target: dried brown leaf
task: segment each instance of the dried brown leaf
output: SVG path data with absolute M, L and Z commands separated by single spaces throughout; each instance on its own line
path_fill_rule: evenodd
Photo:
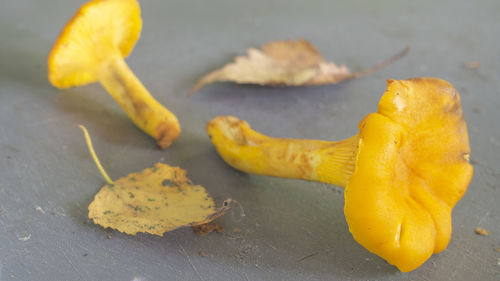
M 369 74 L 391 63 L 395 60 L 405 55 L 409 49 L 408 47 L 393 57 L 372 68 L 359 72 L 351 73 L 345 65 L 339 66 L 332 62 L 326 62 L 316 48 L 307 41 L 303 39 L 295 40 L 275 41 L 262 45 L 261 50 L 253 48 L 247 50 L 248 55 L 236 57 L 234 62 L 226 65 L 223 68 L 213 71 L 201 78 L 191 90 L 190 93 L 194 93 L 202 87 L 207 84 L 215 82 L 225 82 L 229 81 L 241 84 L 255 84 L 263 86 L 300 86 L 333 84 L 338 83 L 347 79 L 356 78 Z

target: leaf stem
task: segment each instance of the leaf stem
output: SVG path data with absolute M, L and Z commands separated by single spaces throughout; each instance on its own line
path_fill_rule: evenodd
M 351 79 L 358 78 L 369 75 L 370 74 L 393 63 L 394 62 L 399 59 L 406 55 L 409 51 L 410 50 L 410 46 L 406 46 L 403 50 L 393 56 L 382 62 L 372 67 L 365 70 L 360 71 L 352 73 L 349 78 Z
M 104 178 L 107 182 L 109 184 L 114 184 L 114 183 L 108 175 L 107 173 L 102 166 L 94 150 L 90 136 L 87 130 L 83 125 L 79 125 L 79 127 L 83 132 L 89 151 L 96 165 Z

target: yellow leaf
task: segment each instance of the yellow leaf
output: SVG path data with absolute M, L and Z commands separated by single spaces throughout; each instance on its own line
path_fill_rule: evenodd
M 338 66 L 332 62 L 326 62 L 316 48 L 304 39 L 295 40 L 275 41 L 263 45 L 260 50 L 253 48 L 248 49 L 248 56 L 242 56 L 236 57 L 235 61 L 202 77 L 191 90 L 190 93 L 194 93 L 206 84 L 217 82 L 231 81 L 242 84 L 251 84 L 277 86 L 293 86 L 316 85 L 334 84 L 343 81 L 347 79 L 356 78 L 369 74 L 405 55 L 409 49 L 408 47 L 393 57 L 369 69 L 359 72 L 351 73 L 345 65 Z
M 93 219 L 95 223 L 105 227 L 109 227 L 133 235 L 139 232 L 144 232 L 161 236 L 166 232 L 184 226 L 198 225 L 210 222 L 225 212 L 229 206 L 230 199 L 226 200 L 221 208 L 217 209 L 213 200 L 201 185 L 192 185 L 186 175 L 186 171 L 177 167 L 171 167 L 165 164 L 157 163 L 152 167 L 116 180 L 113 184 L 107 184 L 97 193 L 94 200 L 89 206 L 89 218 Z
M 216 209 L 214 201 L 207 193 L 204 187 L 192 184 L 183 169 L 159 163 L 140 172 L 130 174 L 115 181 L 111 180 L 102 166 L 93 148 L 92 142 L 87 130 L 84 126 L 80 125 L 93 160 L 101 173 L 108 183 L 96 195 L 93 202 L 89 206 L 89 217 L 97 224 L 115 229 L 125 233 L 134 235 L 139 232 L 144 232 L 159 235 L 183 226 L 199 227 L 209 223 L 226 212 L 232 200 L 230 199 L 225 200 L 222 207 Z

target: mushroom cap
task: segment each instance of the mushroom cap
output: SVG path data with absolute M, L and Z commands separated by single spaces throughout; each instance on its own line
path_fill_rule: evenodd
M 118 57 L 126 57 L 132 50 L 140 35 L 142 24 L 140 13 L 140 7 L 137 0 L 93 0 L 82 5 L 72 18 L 65 26 L 50 53 L 48 60 L 48 79 L 55 87 L 64 88 L 92 83 L 98 80 L 98 69 L 104 61 Z
M 451 84 L 443 80 L 434 78 L 418 78 L 398 81 L 388 80 L 388 87 L 380 101 L 377 113 L 368 114 L 360 123 L 359 127 L 361 136 L 355 170 L 345 190 L 345 214 L 349 229 L 355 239 L 368 250 L 382 257 L 405 273 L 415 269 L 425 262 L 432 254 L 442 251 L 447 247 L 451 236 L 451 213 L 454 206 L 464 194 L 473 174 L 473 168 L 469 163 L 470 149 L 466 125 L 463 115 L 459 94 Z

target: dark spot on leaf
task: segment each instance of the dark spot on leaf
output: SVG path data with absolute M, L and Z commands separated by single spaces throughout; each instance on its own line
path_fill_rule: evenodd
M 152 198 L 148 198 L 146 199 L 150 202 L 154 202 L 156 200 Z
M 102 214 L 107 215 L 113 213 L 109 210 L 107 210 Z
M 135 177 L 130 177 L 129 180 L 130 181 L 134 182 L 137 181 Z
M 175 184 L 169 179 L 164 179 L 162 182 L 162 186 L 174 186 Z
M 132 192 L 128 192 L 129 198 L 135 198 L 135 196 Z

